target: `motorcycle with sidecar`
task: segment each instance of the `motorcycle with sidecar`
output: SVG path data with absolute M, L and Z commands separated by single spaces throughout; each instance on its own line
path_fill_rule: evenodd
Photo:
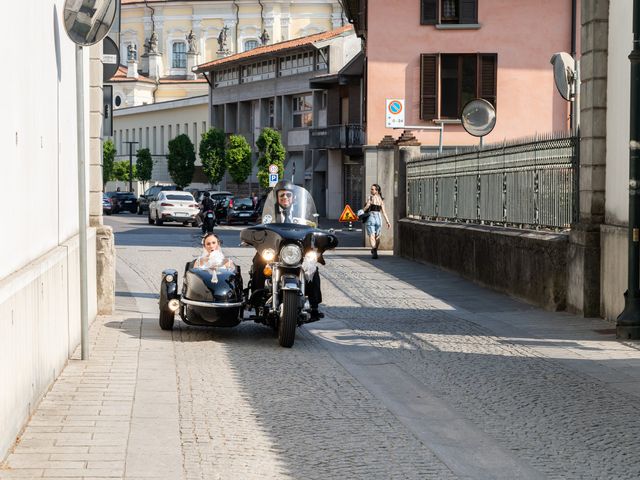
M 253 246 L 256 250 L 248 287 L 244 288 L 240 266 L 230 269 L 217 269 L 213 276 L 210 270 L 194 268 L 194 262 L 187 263 L 184 272 L 181 292 L 178 291 L 178 272 L 174 269 L 163 270 L 160 292 L 160 327 L 166 330 L 173 329 L 176 312 L 187 325 L 222 327 L 233 327 L 245 320 L 251 320 L 270 327 L 277 331 L 279 344 L 284 347 L 290 347 L 294 344 L 296 327 L 311 321 L 306 286 L 315 273 L 318 263 L 324 263 L 323 253 L 338 246 L 337 236 L 317 228 L 317 216 L 314 202 L 310 194 L 303 188 L 291 185 L 295 202 L 294 214 L 288 219 L 280 218 L 276 198 L 276 188 L 266 197 L 261 224 L 245 228 L 241 233 L 242 245 Z

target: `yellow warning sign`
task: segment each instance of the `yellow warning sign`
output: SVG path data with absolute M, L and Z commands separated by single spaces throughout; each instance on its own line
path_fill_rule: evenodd
M 353 211 L 351 207 L 347 204 L 344 209 L 339 219 L 340 222 L 353 222 L 358 220 L 358 218 Z

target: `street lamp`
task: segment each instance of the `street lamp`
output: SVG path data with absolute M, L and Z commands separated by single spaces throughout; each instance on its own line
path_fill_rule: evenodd
M 640 0 L 633 0 L 633 49 L 629 56 L 630 62 L 630 116 L 629 171 L 629 213 L 628 246 L 628 289 L 625 293 L 625 308 L 617 320 L 617 337 L 623 339 L 640 339 L 640 333 L 640 193 L 640 133 L 640 111 L 638 103 L 640 99 Z
M 80 283 L 81 349 L 81 359 L 88 359 L 88 301 L 87 222 L 86 184 L 85 147 L 84 103 L 84 86 L 83 47 L 92 45 L 101 41 L 107 34 L 115 18 L 117 0 L 66 0 L 63 13 L 64 25 L 68 36 L 76 45 L 76 86 L 77 138 L 78 197 L 79 207 L 79 249 Z

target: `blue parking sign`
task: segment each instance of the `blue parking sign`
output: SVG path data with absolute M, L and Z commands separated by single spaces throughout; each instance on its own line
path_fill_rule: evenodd
M 274 174 L 269 174 L 269 186 L 272 187 L 273 187 L 278 183 L 279 179 L 279 175 L 276 173 Z

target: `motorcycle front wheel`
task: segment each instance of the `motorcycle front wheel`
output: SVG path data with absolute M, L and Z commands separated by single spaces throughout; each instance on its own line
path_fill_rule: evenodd
M 295 338 L 295 331 L 297 326 L 298 310 L 298 292 L 291 290 L 283 291 L 283 312 L 278 325 L 278 341 L 280 346 L 287 348 L 289 348 L 293 346 Z

